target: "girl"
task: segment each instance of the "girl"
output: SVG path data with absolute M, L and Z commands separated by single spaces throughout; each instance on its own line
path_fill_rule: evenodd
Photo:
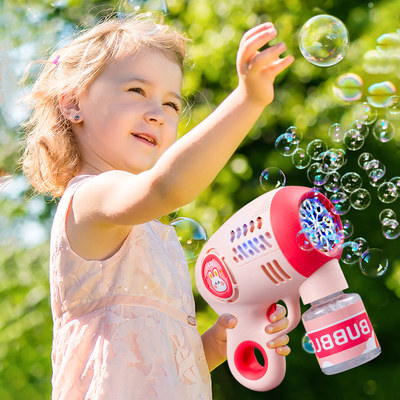
M 243 37 L 237 55 L 238 86 L 210 117 L 176 142 L 177 127 L 182 105 L 181 92 L 185 39 L 167 26 L 158 25 L 149 19 L 135 17 L 122 20 L 110 19 L 82 34 L 54 53 L 44 67 L 29 96 L 33 113 L 28 121 L 23 160 L 24 173 L 37 191 L 61 197 L 52 227 L 50 257 L 50 284 L 54 331 L 52 354 L 53 374 L 53 399 L 147 399 L 211 399 L 210 371 L 226 359 L 226 329 L 235 327 L 236 321 L 232 315 L 222 315 L 201 338 L 196 328 L 194 304 L 187 264 L 173 228 L 159 223 L 156 219 L 190 202 L 209 185 L 233 153 L 263 110 L 273 99 L 273 79 L 293 61 L 293 57 L 279 58 L 286 46 L 280 44 L 259 52 L 260 48 L 277 35 L 272 23 L 265 23 L 250 30 Z M 288 324 L 284 308 L 279 306 L 265 332 L 271 333 L 283 330 Z M 289 353 L 287 336 L 283 335 L 268 345 L 283 356 Z

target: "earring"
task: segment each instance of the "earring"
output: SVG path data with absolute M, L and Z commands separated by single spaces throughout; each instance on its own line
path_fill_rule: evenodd
M 80 116 L 79 115 L 75 115 L 74 120 L 77 121 L 79 120 Z

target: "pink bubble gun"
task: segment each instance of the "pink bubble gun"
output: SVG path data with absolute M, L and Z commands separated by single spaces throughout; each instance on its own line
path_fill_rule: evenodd
M 285 357 L 278 355 L 275 350 L 267 347 L 267 342 L 294 329 L 300 321 L 300 296 L 305 305 L 340 292 L 348 287 L 338 261 L 341 255 L 341 246 L 343 242 L 342 225 L 339 216 L 333 212 L 334 207 L 325 196 L 306 187 L 287 186 L 273 190 L 253 200 L 237 212 L 216 231 L 202 249 L 195 267 L 196 284 L 201 295 L 218 314 L 231 313 L 239 320 L 235 328 L 227 330 L 227 358 L 229 367 L 236 380 L 251 390 L 260 391 L 271 390 L 281 383 L 285 375 L 286 366 Z M 344 347 L 349 354 L 349 344 L 356 343 L 359 347 L 366 343 L 363 335 L 374 335 L 371 325 L 366 323 L 361 304 L 359 309 L 349 308 L 350 315 L 335 315 L 339 325 L 328 323 L 322 318 L 323 327 L 318 327 L 318 319 L 313 321 L 313 346 L 323 351 L 324 356 L 336 357 L 335 348 L 339 354 Z M 269 322 L 268 317 L 278 301 L 284 301 L 288 312 L 289 326 L 283 331 L 270 335 L 264 331 Z M 348 320 L 350 325 L 345 326 L 343 320 Z M 261 353 L 264 362 L 258 362 Z

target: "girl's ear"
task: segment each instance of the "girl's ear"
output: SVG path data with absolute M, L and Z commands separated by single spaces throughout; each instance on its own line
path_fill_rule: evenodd
M 59 100 L 59 104 L 61 112 L 66 119 L 73 123 L 79 123 L 83 121 L 83 118 L 81 114 L 81 110 L 77 101 L 73 96 L 69 94 L 64 94 L 66 95 L 61 96 Z

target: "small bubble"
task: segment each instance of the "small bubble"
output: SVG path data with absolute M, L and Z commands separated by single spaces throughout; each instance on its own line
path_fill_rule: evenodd
M 373 155 L 367 152 L 361 153 L 358 159 L 358 165 L 363 169 L 367 169 L 367 167 L 370 161 L 371 161 L 374 159 Z
M 390 182 L 394 183 L 399 194 L 400 192 L 400 177 L 398 176 L 396 177 L 394 177 L 389 180 Z
M 311 341 L 307 335 L 308 334 L 305 334 L 302 339 L 302 347 L 307 353 L 311 354 L 315 354 L 315 350 L 314 349 Z
M 291 134 L 297 141 L 299 143 L 301 140 L 303 136 L 301 132 L 295 126 L 292 126 L 288 127 L 285 133 Z
M 375 138 L 379 141 L 383 143 L 385 143 L 391 140 L 394 136 L 394 128 L 393 124 L 386 120 L 382 119 L 381 119 L 376 122 L 376 123 L 373 129 L 373 134 Z
M 296 137 L 289 133 L 285 133 L 281 135 L 276 139 L 275 143 L 275 147 L 276 149 L 281 155 L 285 156 L 289 156 L 293 154 L 297 148 L 299 143 Z
M 358 189 L 362 186 L 362 179 L 361 177 L 358 173 L 354 172 L 349 172 L 345 174 L 344 174 L 341 179 L 341 184 L 344 191 L 348 193 L 351 193 Z
M 400 117 L 400 97 L 396 95 L 394 95 L 389 98 L 386 104 L 386 115 L 388 119 L 399 119 Z
M 354 129 L 356 130 L 365 138 L 367 137 L 369 133 L 369 129 L 368 125 L 364 124 L 360 121 L 358 120 L 356 120 L 352 122 L 350 126 L 350 129 Z
M 324 189 L 329 192 L 335 193 L 339 191 L 341 187 L 341 185 L 340 181 L 341 177 L 339 173 L 335 171 L 328 174 L 328 178 L 325 184 L 324 185 Z
M 329 174 L 325 171 L 323 169 L 321 164 L 319 163 L 312 163 L 308 168 L 307 172 L 307 176 L 309 180 L 313 185 L 317 186 L 321 186 L 325 184 L 327 182 Z
M 377 278 L 383 276 L 387 272 L 389 265 L 388 259 L 384 256 L 384 252 L 381 249 L 373 248 L 369 249 L 363 253 L 359 261 L 360 270 L 365 276 L 373 278 Z
M 396 200 L 398 196 L 398 192 L 396 186 L 393 182 L 384 182 L 378 187 L 377 191 L 378 199 L 384 203 L 391 203 L 395 201 Z
M 345 134 L 343 140 L 343 142 L 348 150 L 354 151 L 358 150 L 364 145 L 365 139 L 363 135 L 358 130 L 354 129 L 349 129 Z
M 207 240 L 207 234 L 203 226 L 198 222 L 192 219 L 184 217 L 179 217 L 170 222 L 169 225 L 173 226 L 176 232 L 178 238 L 184 250 L 186 257 L 188 261 L 192 261 L 196 259 L 200 252 L 203 246 Z
M 313 246 L 310 239 L 309 238 L 312 233 L 311 231 L 306 229 L 302 229 L 297 233 L 296 238 L 296 242 L 301 249 L 305 251 L 309 251 L 313 249 Z
M 345 154 L 344 150 L 340 149 L 331 149 L 322 153 L 322 163 L 325 170 L 334 171 L 339 169 L 344 165 L 346 161 Z
M 320 139 L 315 139 L 308 144 L 307 149 L 307 153 L 313 160 L 317 160 L 321 159 L 322 155 L 328 148 L 324 141 Z
M 354 108 L 354 114 L 355 120 L 359 120 L 360 121 L 364 124 L 369 125 L 375 122 L 377 118 L 377 112 L 375 108 L 371 106 L 368 102 L 362 102 L 364 103 L 357 104 Z
M 395 219 L 385 219 L 382 223 L 382 232 L 386 239 L 388 239 L 392 240 L 398 238 L 400 235 L 400 226 L 399 222 Z
M 361 257 L 364 252 L 368 249 L 368 245 L 366 239 L 362 237 L 359 237 L 353 240 L 353 242 L 357 244 L 357 252 L 356 252 L 359 257 Z
M 359 255 L 357 254 L 358 246 L 356 242 L 350 241 L 351 242 L 347 242 L 342 245 L 342 254 L 340 260 L 344 263 L 350 265 L 356 263 L 359 259 Z
M 337 192 L 333 194 L 329 197 L 329 199 L 334 206 L 334 210 L 332 210 L 335 214 L 340 215 L 346 214 L 350 209 L 351 205 L 350 201 L 347 195 L 343 192 Z
M 342 234 L 345 240 L 352 236 L 354 229 L 353 225 L 350 220 L 346 219 L 343 219 L 341 220 L 342 224 Z
M 339 123 L 334 123 L 329 129 L 329 135 L 332 141 L 337 143 L 342 142 L 344 134 L 344 132 Z
M 363 210 L 367 208 L 370 204 L 371 200 L 371 195 L 366 189 L 360 188 L 351 193 L 350 198 L 350 202 L 352 207 L 357 210 Z
M 286 178 L 283 172 L 279 169 L 274 167 L 271 167 L 266 169 L 261 173 L 259 181 L 261 186 L 264 191 L 269 191 L 281 187 L 285 186 L 286 182 Z
M 382 223 L 387 219 L 396 219 L 396 215 L 394 211 L 393 210 L 388 208 L 389 209 L 385 209 L 380 212 L 379 217 L 380 222 Z
M 311 159 L 311 157 L 306 153 L 305 149 L 301 148 L 297 148 L 292 155 L 292 162 L 294 166 L 298 169 L 302 169 L 306 168 L 310 165 Z
M 299 37 L 299 45 L 302 55 L 312 64 L 321 67 L 328 67 L 336 64 L 343 59 L 348 49 L 349 43 L 349 38 L 347 30 L 342 21 L 330 15 L 317 15 L 306 22 L 301 29 Z

